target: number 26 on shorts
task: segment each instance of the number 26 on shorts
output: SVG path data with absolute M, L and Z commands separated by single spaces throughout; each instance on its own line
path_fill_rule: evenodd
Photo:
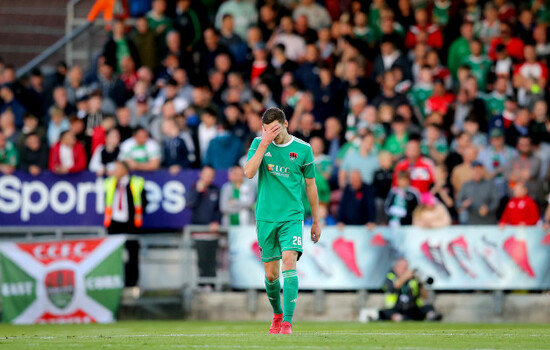
M 297 245 L 300 246 L 302 245 L 302 238 L 298 236 L 293 236 L 293 245 Z

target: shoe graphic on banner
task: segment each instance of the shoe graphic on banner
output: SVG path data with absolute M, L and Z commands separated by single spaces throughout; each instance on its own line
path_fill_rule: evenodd
M 504 242 L 503 247 L 506 252 L 518 266 L 523 271 L 532 278 L 534 278 L 535 274 L 529 262 L 529 259 L 526 241 L 521 239 L 516 239 L 513 235 Z
M 484 262 L 489 269 L 498 276 L 502 278 L 504 274 L 500 267 L 501 265 L 499 248 L 497 243 L 492 241 L 488 240 L 486 236 L 482 236 L 482 242 L 481 247 L 477 247 L 475 250 L 477 254 Z
M 476 278 L 476 275 L 471 266 L 471 258 L 470 254 L 468 250 L 468 244 L 464 237 L 465 236 L 461 236 L 456 239 L 452 241 L 448 244 L 447 249 L 450 255 L 457 261 L 459 265 L 467 274 L 473 278 Z
M 323 274 L 329 277 L 333 275 L 333 268 L 331 263 L 331 259 L 328 257 L 328 253 L 327 248 L 324 244 L 320 242 L 316 244 L 312 250 L 312 257 L 315 264 Z
M 356 262 L 355 243 L 352 241 L 345 240 L 343 237 L 341 237 L 333 241 L 332 247 L 334 251 L 344 263 L 352 273 L 353 273 L 358 277 L 362 277 L 362 274 Z
M 378 233 L 371 239 L 370 244 L 372 246 L 381 246 L 383 247 L 388 245 L 388 241 L 384 238 L 382 234 Z
M 440 243 L 430 243 L 427 239 L 421 246 L 421 250 L 428 260 L 435 265 L 438 271 L 446 275 L 446 276 L 450 276 L 450 272 L 448 270 L 446 266 L 443 258 L 443 254 Z

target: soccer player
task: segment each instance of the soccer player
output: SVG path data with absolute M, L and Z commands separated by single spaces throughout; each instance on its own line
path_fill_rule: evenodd
M 312 150 L 309 144 L 289 134 L 287 130 L 288 122 L 283 111 L 277 108 L 270 108 L 262 115 L 263 135 L 254 139 L 248 153 L 248 158 L 244 167 L 245 175 L 251 179 L 259 172 L 257 203 L 256 210 L 257 232 L 261 258 L 264 263 L 266 292 L 274 312 L 273 320 L 269 330 L 269 334 L 292 334 L 292 319 L 297 301 L 298 289 L 298 279 L 296 264 L 302 253 L 302 238 L 304 211 L 301 196 L 305 178 L 306 191 L 312 213 L 311 240 L 317 244 L 321 234 L 318 210 L 318 195 L 315 180 L 315 168 Z M 284 282 L 283 293 L 284 316 L 281 308 L 279 275 L 281 258 Z

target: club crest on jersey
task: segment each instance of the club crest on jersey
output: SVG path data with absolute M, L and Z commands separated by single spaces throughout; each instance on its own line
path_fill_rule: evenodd
M 293 152 L 290 152 L 289 155 L 289 157 L 291 161 L 295 161 L 296 160 L 298 156 L 297 153 Z
M 274 170 L 274 164 L 268 164 L 268 171 L 270 171 L 270 172 Z

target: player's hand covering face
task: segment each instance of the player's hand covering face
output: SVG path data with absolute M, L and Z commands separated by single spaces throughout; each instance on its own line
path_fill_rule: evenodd
M 265 143 L 270 143 L 275 140 L 278 135 L 282 131 L 283 127 L 279 122 L 275 121 L 271 123 L 266 125 L 263 125 L 262 137 L 262 141 L 267 142 Z

